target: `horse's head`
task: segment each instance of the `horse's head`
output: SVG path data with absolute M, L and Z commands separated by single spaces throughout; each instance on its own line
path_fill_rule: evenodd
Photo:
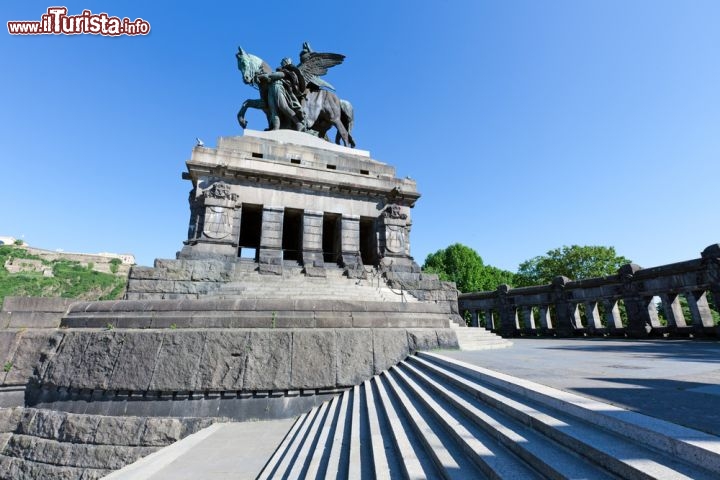
M 239 46 L 236 55 L 238 68 L 242 74 L 244 83 L 250 85 L 254 85 L 254 78 L 257 73 L 261 73 L 263 62 L 260 58 L 246 52 Z

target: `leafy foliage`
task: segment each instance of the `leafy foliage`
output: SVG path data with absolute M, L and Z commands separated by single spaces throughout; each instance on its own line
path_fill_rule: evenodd
M 110 265 L 109 270 L 110 268 L 111 273 L 115 274 L 117 273 L 119 269 L 119 265 L 121 264 L 121 260 L 117 258 L 114 258 L 109 261 Z
M 620 266 L 632 262 L 628 259 L 617 255 L 614 247 L 594 246 L 583 246 L 574 245 L 566 246 L 548 251 L 546 255 L 536 257 L 521 263 L 515 278 L 515 286 L 531 286 L 551 283 L 554 277 L 562 275 L 574 280 L 578 280 L 615 274 Z
M 125 288 L 126 278 L 94 271 L 78 262 L 66 260 L 46 261 L 35 255 L 29 254 L 25 249 L 12 246 L 0 246 L 0 303 L 8 296 L 30 296 L 76 298 L 82 300 L 106 300 L 120 298 Z M 42 265 L 52 269 L 53 277 L 45 277 L 42 272 L 29 271 L 10 273 L 4 266 L 9 259 L 28 259 L 41 261 Z
M 513 284 L 513 273 L 491 266 L 484 265 L 482 258 L 475 250 L 462 244 L 456 243 L 427 256 L 423 268 L 425 272 L 438 274 L 441 280 L 453 281 L 461 292 L 466 292 L 490 290 L 495 290 L 499 284 Z

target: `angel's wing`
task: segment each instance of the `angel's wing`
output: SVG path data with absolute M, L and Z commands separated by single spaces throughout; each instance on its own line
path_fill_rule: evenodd
M 310 47 L 306 43 L 301 54 L 301 63 L 297 66 L 305 79 L 307 84 L 313 84 L 318 87 L 324 87 L 334 90 L 333 86 L 319 78 L 327 73 L 328 69 L 334 66 L 341 64 L 344 60 L 345 56 L 340 54 L 332 53 L 322 53 L 310 51 Z

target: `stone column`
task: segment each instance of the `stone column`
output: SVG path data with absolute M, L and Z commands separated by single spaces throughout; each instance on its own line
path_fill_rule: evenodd
M 281 275 L 283 255 L 282 248 L 282 237 L 284 210 L 284 207 L 264 206 L 262 214 L 261 237 L 259 255 L 259 272 L 263 274 L 272 274 Z
M 496 330 L 498 326 L 497 325 L 496 317 L 495 312 L 493 309 L 488 309 L 490 310 L 486 310 L 486 329 L 491 330 Z
M 602 328 L 602 324 L 600 316 L 598 307 L 598 303 L 593 301 L 589 302 L 585 302 L 585 309 L 587 321 L 587 327 L 590 331 L 594 331 Z
M 709 290 L 712 296 L 715 310 L 720 312 L 720 244 L 712 244 L 704 249 L 701 255 L 703 263 L 705 266 L 705 276 L 709 286 Z
M 651 297 L 636 295 L 632 295 L 624 298 L 624 302 L 628 316 L 628 336 L 632 338 L 639 338 L 646 337 L 652 330 L 661 326 L 657 313 L 656 307 Z
M 584 327 L 580 313 L 579 308 L 579 304 L 571 303 L 573 304 L 569 304 L 569 309 L 571 317 L 571 322 L 575 330 L 584 328 Z
M 305 210 L 303 218 L 303 231 L 302 260 L 306 275 L 311 276 L 326 277 L 322 248 L 323 218 L 323 212 L 319 211 Z
M 519 334 L 518 329 L 519 329 L 517 311 L 515 305 L 511 304 L 508 294 L 510 289 L 508 285 L 504 284 L 497 287 L 498 299 L 497 303 L 500 320 L 499 332 L 502 337 L 512 337 Z
M 623 329 L 622 318 L 618 304 L 617 300 L 604 300 L 603 304 L 605 312 L 605 318 L 608 329 L 613 330 L 618 330 Z
M 188 200 L 190 209 L 190 219 L 188 227 L 188 234 L 186 244 L 198 240 L 202 233 L 202 225 L 201 223 L 204 210 L 196 193 L 198 191 L 194 188 L 190 191 Z
M 474 309 L 470 311 L 471 315 L 470 324 L 471 327 L 478 327 L 479 325 L 479 319 L 478 314 L 479 316 L 478 310 Z
M 360 217 L 355 215 L 343 215 L 341 219 L 341 253 L 342 263 L 348 278 L 360 278 L 364 276 L 363 264 L 360 254 L 360 226 L 359 228 Z
M 187 240 L 179 256 L 182 258 L 237 257 L 241 214 L 241 204 L 237 202 L 237 194 L 231 192 L 231 186 L 223 182 L 217 182 L 204 189 L 192 191 L 197 193 L 194 199 L 191 191 L 190 205 L 191 217 Z
M 558 336 L 563 337 L 573 336 L 577 324 L 576 320 L 577 316 L 577 305 L 570 303 L 566 298 L 565 285 L 572 280 L 563 276 L 558 276 L 553 279 L 551 297 L 555 303 L 556 321 L 555 330 Z
M 623 300 L 628 317 L 628 326 L 627 328 L 628 336 L 632 338 L 640 338 L 648 336 L 653 328 L 661 327 L 656 308 L 651 296 L 650 297 L 640 294 L 639 287 L 634 281 L 635 274 L 643 268 L 635 264 L 628 264 L 623 266 L 618 270 L 618 274 L 623 282 Z
M 540 317 L 539 319 L 541 328 L 545 331 L 553 329 L 553 325 L 550 313 L 550 307 L 547 305 L 540 305 L 539 308 Z M 546 333 L 548 332 L 543 332 Z
M 522 316 L 525 329 L 533 331 L 536 331 L 536 326 L 534 317 L 533 313 L 533 309 L 531 306 L 522 307 Z
M 679 295 L 675 294 L 661 294 L 660 296 L 665 315 L 667 319 L 669 327 L 678 327 L 682 328 L 687 326 L 682 309 Z
M 705 291 L 693 291 L 687 293 L 686 297 L 688 301 L 688 305 L 692 316 L 692 324 L 697 328 L 714 327 L 714 322 L 710 308 L 707 299 L 707 295 Z

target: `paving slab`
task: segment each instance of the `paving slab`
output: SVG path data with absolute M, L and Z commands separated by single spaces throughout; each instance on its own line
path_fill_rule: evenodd
M 567 339 L 539 339 L 515 338 L 512 347 L 497 350 L 463 351 L 444 350 L 437 353 L 480 366 L 556 388 L 586 396 L 681 425 L 720 436 L 720 342 L 691 340 L 645 340 Z

